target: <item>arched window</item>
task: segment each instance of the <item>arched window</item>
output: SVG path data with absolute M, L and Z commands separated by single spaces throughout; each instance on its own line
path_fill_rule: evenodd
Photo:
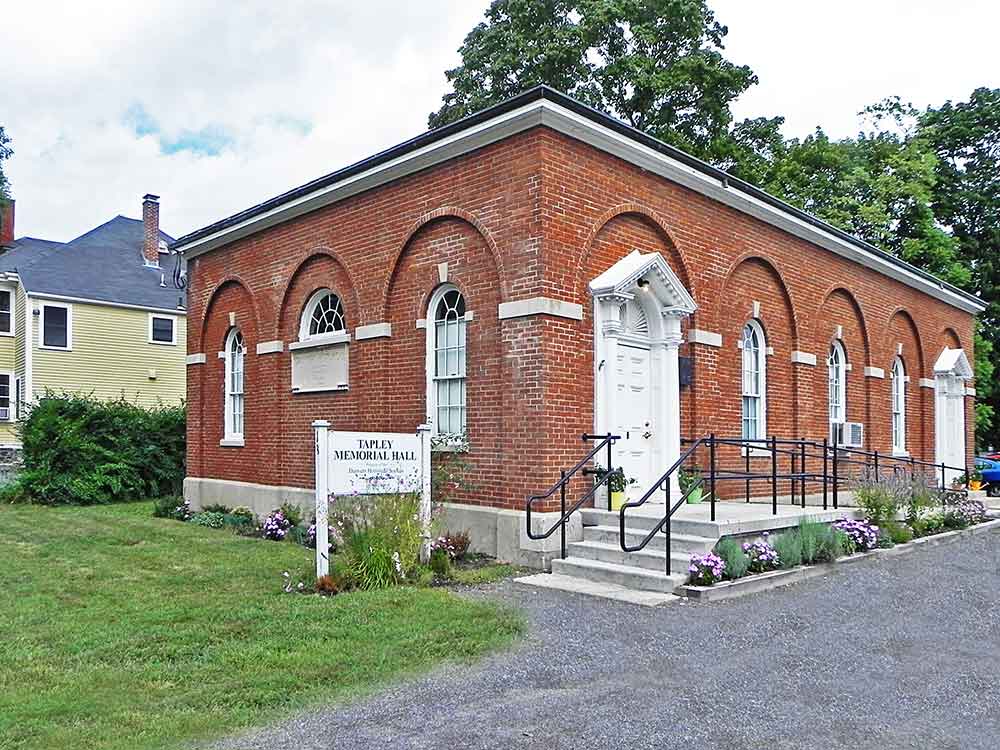
M 338 295 L 327 289 L 321 289 L 311 296 L 304 309 L 301 320 L 299 338 L 303 340 L 315 337 L 344 332 L 346 328 L 345 318 L 341 301 Z
M 455 286 L 445 285 L 437 290 L 431 298 L 428 310 L 428 338 L 429 366 L 428 401 L 430 414 L 436 433 L 444 435 L 460 435 L 466 432 L 466 383 L 467 361 L 466 338 L 466 308 L 463 296 Z
M 758 440 L 766 435 L 766 345 L 763 329 L 757 321 L 750 321 L 744 327 L 741 340 L 742 356 L 742 436 L 744 440 Z
M 906 391 L 905 386 L 906 380 L 905 367 L 901 358 L 897 356 L 892 364 L 890 382 L 891 391 L 892 447 L 893 452 L 901 454 L 906 452 L 905 425 Z
M 829 415 L 831 442 L 837 446 L 841 441 L 841 426 L 846 420 L 846 385 L 847 363 L 846 353 L 840 341 L 834 341 L 831 346 L 828 358 L 828 391 Z
M 233 328 L 226 337 L 225 351 L 225 440 L 242 440 L 244 429 L 244 363 L 246 348 L 241 332 L 237 328 Z

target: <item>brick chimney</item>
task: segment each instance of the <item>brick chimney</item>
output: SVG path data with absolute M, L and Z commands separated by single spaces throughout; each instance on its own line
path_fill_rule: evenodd
M 15 237 L 14 231 L 15 231 L 14 221 L 15 217 L 15 200 L 0 200 L 0 248 L 6 247 L 13 244 Z
M 159 196 L 147 193 L 143 198 L 143 217 L 144 233 L 143 252 L 144 264 L 151 266 L 159 266 Z

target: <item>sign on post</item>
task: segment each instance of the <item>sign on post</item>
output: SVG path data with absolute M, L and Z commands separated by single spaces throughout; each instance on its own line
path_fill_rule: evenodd
M 330 497 L 338 495 L 375 495 L 402 492 L 421 493 L 420 518 L 423 534 L 420 559 L 425 563 L 429 557 L 431 504 L 430 425 L 420 425 L 414 433 L 330 432 L 329 422 L 318 420 L 312 423 L 315 433 L 315 460 L 316 570 L 317 578 L 328 574 L 329 568 L 328 510 Z

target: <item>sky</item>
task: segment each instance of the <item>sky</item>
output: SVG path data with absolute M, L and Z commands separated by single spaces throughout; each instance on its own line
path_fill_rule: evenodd
M 481 18 L 488 0 L 365 0 L 306 0 L 218 2 L 210 0 L 74 0 L 4 0 L 5 39 L 0 48 L 0 123 L 12 139 L 16 155 L 4 166 L 17 202 L 16 234 L 66 241 L 119 214 L 139 218 L 144 193 L 161 195 L 161 228 L 176 237 L 421 133 L 448 88 L 443 72 L 459 62 L 457 50 L 466 34 Z M 1000 59 L 993 36 L 1000 23 L 1000 3 L 977 0 L 840 0 L 836 3 L 804 3 L 799 0 L 709 0 L 720 21 L 729 27 L 725 53 L 730 60 L 751 66 L 761 81 L 734 104 L 738 118 L 784 114 L 786 136 L 804 136 L 819 125 L 836 138 L 855 134 L 858 110 L 893 93 L 921 107 L 966 98 L 976 86 L 1000 87 Z

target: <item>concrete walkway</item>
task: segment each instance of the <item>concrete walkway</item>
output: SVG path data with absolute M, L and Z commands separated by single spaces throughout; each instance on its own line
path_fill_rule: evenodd
M 860 563 L 829 576 L 744 599 L 709 605 L 682 603 L 651 609 L 567 593 L 504 584 L 468 594 L 495 598 L 525 609 L 532 627 L 522 646 L 471 666 L 451 666 L 358 703 L 310 711 L 283 724 L 223 742 L 224 748 L 482 748 L 486 749 L 655 748 L 713 749 L 886 748 L 996 750 L 1000 737 L 1000 534 L 988 534 L 957 544 L 923 550 L 907 556 Z

